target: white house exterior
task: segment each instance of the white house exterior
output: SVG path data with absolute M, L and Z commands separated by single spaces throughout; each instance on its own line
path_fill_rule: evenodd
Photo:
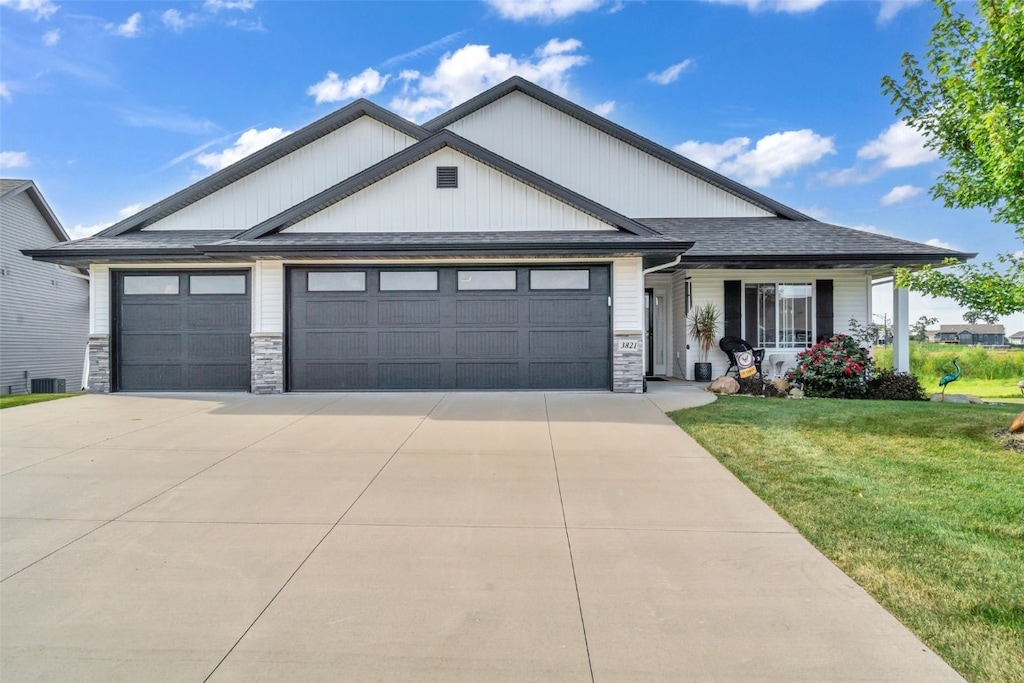
M 848 320 L 870 321 L 870 283 L 898 266 L 915 266 L 970 255 L 818 222 L 670 151 L 520 78 L 513 78 L 420 127 L 362 99 L 92 237 L 32 253 L 38 259 L 89 268 L 92 278 L 90 326 L 91 390 L 250 390 L 254 392 L 427 389 L 598 389 L 639 393 L 646 374 L 693 378 L 686 319 L 691 306 L 712 301 L 724 312 L 723 334 L 745 338 L 783 367 L 818 338 L 845 331 Z M 896 323 L 906 319 L 906 293 L 896 293 Z M 720 375 L 729 362 L 716 348 L 710 359 Z
M 75 269 L 60 269 L 51 264 L 35 261 L 22 254 L 21 249 L 43 249 L 68 241 L 68 237 L 56 216 L 33 181 L 25 179 L 0 179 L 0 394 L 30 393 L 36 380 L 36 390 L 50 391 L 62 384 L 67 391 L 81 390 L 88 332 L 89 287 L 84 275 Z

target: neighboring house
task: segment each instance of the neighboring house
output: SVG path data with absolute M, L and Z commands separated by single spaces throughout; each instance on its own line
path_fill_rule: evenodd
M 915 267 L 973 255 L 822 223 L 731 180 L 520 78 L 513 78 L 420 126 L 365 100 L 355 102 L 87 239 L 32 253 L 41 260 L 89 268 L 92 275 L 91 376 L 92 390 L 250 390 L 256 392 L 395 389 L 596 389 L 641 392 L 645 374 L 692 377 L 696 357 L 687 334 L 687 313 L 693 305 L 711 301 L 724 312 L 722 331 L 789 358 L 821 337 L 844 331 L 847 320 L 870 321 L 870 282 L 900 266 Z M 905 289 L 894 297 L 897 328 L 908 329 Z M 715 348 L 710 359 L 717 374 L 726 371 L 728 358 Z
M 954 343 L 968 345 L 999 346 L 1005 345 L 1005 329 L 1003 325 L 978 324 L 955 324 L 951 325 L 941 325 L 936 338 L 937 343 Z
M 1024 331 L 1018 331 L 1009 337 L 1008 340 L 1009 345 L 1014 346 L 1024 346 Z
M 67 391 L 81 390 L 89 323 L 89 287 L 86 276 L 76 268 L 59 267 L 34 260 L 22 254 L 22 249 L 37 250 L 68 242 L 69 238 L 33 180 L 0 179 L 0 394 L 32 392 L 32 380 L 63 379 Z

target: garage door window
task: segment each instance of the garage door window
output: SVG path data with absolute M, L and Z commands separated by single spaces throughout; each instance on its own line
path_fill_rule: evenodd
M 177 275 L 154 275 L 152 276 L 124 276 L 123 281 L 123 290 L 125 295 L 177 295 L 179 291 L 179 279 Z
M 380 291 L 438 291 L 438 271 L 381 271 L 379 275 L 380 279 L 379 284 Z
M 588 290 L 590 286 L 590 273 L 588 269 L 558 270 L 530 270 L 530 290 Z
M 516 270 L 500 271 L 484 270 L 482 271 L 458 271 L 458 287 L 460 291 L 483 290 L 517 290 Z
M 366 291 L 366 273 L 361 271 L 325 271 L 321 272 L 309 272 L 307 276 L 307 291 L 314 292 L 329 292 L 333 291 L 352 292 L 361 292 Z
M 189 289 L 191 294 L 195 295 L 212 294 L 246 294 L 246 276 L 241 274 L 231 275 L 190 275 Z

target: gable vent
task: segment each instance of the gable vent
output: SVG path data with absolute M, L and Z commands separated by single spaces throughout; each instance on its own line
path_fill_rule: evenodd
M 458 188 L 458 167 L 444 167 L 440 166 L 436 168 L 437 178 L 437 188 Z

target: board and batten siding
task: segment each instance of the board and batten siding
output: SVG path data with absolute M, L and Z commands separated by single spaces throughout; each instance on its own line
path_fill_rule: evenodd
M 245 230 L 346 179 L 372 165 L 414 144 L 416 140 L 368 116 L 363 116 L 145 228 L 149 231 L 197 230 Z
M 691 270 L 686 273 L 691 279 L 693 306 L 698 306 L 708 302 L 715 304 L 720 310 L 724 310 L 724 280 L 741 280 L 744 285 L 750 283 L 812 283 L 820 279 L 833 281 L 834 333 L 849 333 L 848 322 L 852 318 L 863 324 L 868 322 L 870 311 L 870 275 L 864 271 L 835 269 L 827 270 L 781 270 Z M 709 360 L 712 364 L 713 377 L 724 374 L 729 365 L 727 357 L 717 346 L 709 353 Z M 692 363 L 698 359 L 695 351 L 688 366 L 684 366 L 688 378 L 693 376 Z M 797 354 L 798 349 L 780 349 L 781 352 Z
M 287 228 L 281 232 L 444 232 L 574 230 L 615 230 L 612 226 L 563 202 L 449 147 L 445 147 L 319 212 Z M 437 188 L 436 167 L 458 167 L 458 188 Z
M 284 266 L 282 262 L 261 260 L 256 262 L 253 269 L 252 288 L 252 332 L 257 333 L 283 333 L 284 329 L 283 315 L 284 311 Z
M 21 249 L 44 249 L 60 242 L 26 190 L 4 197 L 0 206 L 0 393 L 25 393 L 31 390 L 31 379 L 54 378 L 64 379 L 68 391 L 80 391 L 86 348 L 88 324 L 88 282 L 59 269 L 53 264 L 34 261 L 21 253 Z
M 686 302 L 686 282 L 687 275 L 683 270 L 672 274 L 670 295 L 672 315 L 671 344 L 671 356 L 670 360 L 672 367 L 669 374 L 675 377 L 685 379 L 689 360 L 687 345 L 688 341 L 688 336 Z
M 513 92 L 449 125 L 450 130 L 597 202 L 629 217 L 765 217 L 773 214 L 522 93 Z
M 613 320 L 613 334 L 642 334 L 645 328 L 643 319 L 644 313 L 644 287 L 641 258 L 622 258 L 613 260 L 612 274 Z

